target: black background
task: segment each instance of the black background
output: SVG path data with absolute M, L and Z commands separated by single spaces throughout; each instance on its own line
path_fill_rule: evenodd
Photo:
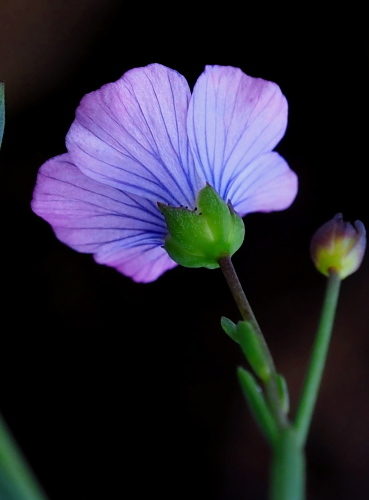
M 0 409 L 51 500 L 71 498 L 139 498 L 150 495 L 161 498 L 266 499 L 269 452 L 244 403 L 235 376 L 236 366 L 246 364 L 236 345 L 222 332 L 219 321 L 221 314 L 238 321 L 238 314 L 220 271 L 173 269 L 151 284 L 137 284 L 112 269 L 95 264 L 91 256 L 76 253 L 56 240 L 50 227 L 29 210 L 38 167 L 50 157 L 65 152 L 64 139 L 82 95 L 120 77 L 127 69 L 157 62 L 181 72 L 192 86 L 206 64 L 234 65 L 249 74 L 277 82 L 289 101 L 289 127 L 278 149 L 299 176 L 299 193 L 290 210 L 269 214 L 252 214 L 245 217 L 246 239 L 233 261 L 280 370 L 289 382 L 293 413 L 304 374 L 326 282 L 312 267 L 308 246 L 313 231 L 339 211 L 349 220 L 361 219 L 368 227 L 368 113 L 369 55 L 365 13 L 352 8 L 324 13 L 306 4 L 294 10 L 283 5 L 252 7 L 227 1 L 221 8 L 209 3 L 153 4 L 92 0 L 76 2 L 10 0 L 0 3 L 0 79 L 6 82 L 7 116 L 0 162 L 1 197 L 2 315 L 0 369 Z M 328 363 L 307 447 L 309 500 L 367 499 L 369 491 L 369 360 L 369 264 L 365 258 L 361 270 L 344 281 Z

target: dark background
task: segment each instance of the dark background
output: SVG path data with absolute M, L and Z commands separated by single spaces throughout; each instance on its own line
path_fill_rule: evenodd
M 349 220 L 359 219 L 369 226 L 367 174 L 368 164 L 369 59 L 366 14 L 352 8 L 325 13 L 303 5 L 297 10 L 263 4 L 258 8 L 227 1 L 218 11 L 213 3 L 133 4 L 111 0 L 56 1 L 50 0 L 2 0 L 0 7 L 0 80 L 6 81 L 6 127 L 0 159 L 1 198 L 2 314 L 0 369 L 0 409 L 51 500 L 71 498 L 139 498 L 150 495 L 164 499 L 201 498 L 219 500 L 266 499 L 269 452 L 244 403 L 235 375 L 237 365 L 246 365 L 236 345 L 220 330 L 220 315 L 240 319 L 220 271 L 174 269 L 150 285 L 137 284 L 112 269 L 95 264 L 91 256 L 76 253 L 56 240 L 49 226 L 30 211 L 30 202 L 38 168 L 44 161 L 65 151 L 64 139 L 82 95 L 120 77 L 127 69 L 157 62 L 178 70 L 193 85 L 206 64 L 234 65 L 249 74 L 277 82 L 290 102 L 288 133 L 277 148 L 299 176 L 300 188 L 296 201 L 288 211 L 246 216 L 246 240 L 233 261 L 280 370 L 287 378 L 294 410 L 303 378 L 326 282 L 312 267 L 308 246 L 313 231 L 339 211 Z M 344 281 L 328 363 L 307 447 L 309 500 L 367 499 L 369 491 L 369 306 L 369 263 L 365 258 L 361 270 Z

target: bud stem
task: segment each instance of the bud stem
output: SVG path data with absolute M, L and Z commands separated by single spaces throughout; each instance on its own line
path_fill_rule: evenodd
M 304 384 L 301 397 L 297 411 L 295 425 L 298 435 L 300 446 L 304 446 L 308 432 L 319 389 L 326 360 L 339 294 L 341 280 L 337 272 L 331 270 L 329 274 L 326 292 L 320 320 L 311 356 L 310 362 Z

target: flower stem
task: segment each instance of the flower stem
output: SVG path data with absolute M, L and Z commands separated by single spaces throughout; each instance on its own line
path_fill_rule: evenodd
M 264 358 L 267 362 L 269 366 L 271 374 L 270 379 L 265 384 L 265 392 L 272 411 L 280 428 L 285 428 L 288 424 L 288 420 L 281 408 L 276 379 L 277 374 L 273 359 L 259 325 L 254 315 L 237 275 L 230 257 L 226 256 L 220 258 L 218 262 L 242 317 L 242 319 L 251 323 L 255 332 L 258 336 L 264 353 Z
M 0 499 L 9 495 L 13 498 L 21 498 L 25 500 L 47 500 L 32 472 L 26 462 L 0 414 Z
M 294 425 L 297 431 L 299 440 L 301 447 L 305 444 L 322 377 L 323 371 L 325 364 L 337 305 L 341 280 L 338 274 L 332 270 L 329 275 L 325 297 L 315 341 L 312 352 L 310 362 L 304 384 L 296 415 L 295 423 Z
M 279 442 L 273 450 L 271 469 L 270 485 L 269 500 L 304 500 L 305 496 L 305 459 L 304 452 L 298 441 L 295 430 L 291 427 L 282 431 L 280 435 Z
M 271 374 L 270 378 L 264 382 L 266 399 L 269 405 L 264 408 L 263 400 L 258 392 L 254 390 L 253 378 L 246 370 L 239 368 L 238 372 L 245 395 L 253 411 L 271 446 L 272 455 L 269 500 L 305 500 L 305 459 L 303 446 L 300 441 L 298 433 L 288 420 L 286 413 L 282 408 L 277 385 L 277 379 L 278 375 L 270 352 L 263 335 L 240 283 L 232 263 L 230 257 L 222 257 L 218 262 L 225 277 L 243 320 L 251 323 L 254 330 L 258 336 L 264 353 L 264 358 L 269 366 Z M 271 410 L 271 415 L 267 412 Z M 274 416 L 271 420 L 270 415 Z
M 261 334 L 261 331 L 250 305 L 243 290 L 240 282 L 237 275 L 230 257 L 229 256 L 225 256 L 220 258 L 218 262 L 227 282 L 234 299 L 243 319 L 250 322 L 253 326 L 255 330 L 258 334 Z M 273 361 L 269 355 L 272 365 Z M 264 338 L 263 341 L 265 343 Z

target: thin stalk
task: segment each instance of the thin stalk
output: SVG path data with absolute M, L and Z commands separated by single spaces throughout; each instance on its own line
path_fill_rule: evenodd
M 227 282 L 234 299 L 242 317 L 245 321 L 249 321 L 253 326 L 255 330 L 261 337 L 269 354 L 267 355 L 270 359 L 270 364 L 274 366 L 272 358 L 267 347 L 260 328 L 239 280 L 230 257 L 225 255 L 224 257 L 220 258 L 218 262 Z
M 295 424 L 301 447 L 305 444 L 318 394 L 319 389 L 326 360 L 339 295 L 341 279 L 336 272 L 332 271 L 328 278 L 327 287 L 319 324 L 314 345 L 312 351 L 311 357 L 301 396 L 296 415 Z
M 259 325 L 250 306 L 237 275 L 230 257 L 224 255 L 218 262 L 232 294 L 243 320 L 250 322 L 259 338 L 264 352 L 264 356 L 270 368 L 271 376 L 269 380 L 265 384 L 265 388 L 266 396 L 269 402 L 274 415 L 278 423 L 279 427 L 284 428 L 288 425 L 288 420 L 281 408 L 278 392 L 276 378 L 277 374 L 273 359 Z

